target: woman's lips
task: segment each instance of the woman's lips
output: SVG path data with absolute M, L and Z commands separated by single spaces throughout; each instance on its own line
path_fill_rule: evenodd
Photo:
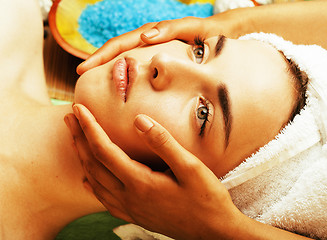
M 125 102 L 127 101 L 127 92 L 129 91 L 132 84 L 137 75 L 137 71 L 136 62 L 134 59 L 128 58 L 121 58 L 123 59 L 118 59 L 115 63 L 113 67 L 113 80 L 115 84 L 116 88 L 116 91 L 122 100 Z
M 125 58 L 121 59 L 118 59 L 115 63 L 113 69 L 113 79 L 116 86 L 116 90 L 121 99 L 125 102 L 126 102 L 126 95 L 128 83 L 128 67 Z

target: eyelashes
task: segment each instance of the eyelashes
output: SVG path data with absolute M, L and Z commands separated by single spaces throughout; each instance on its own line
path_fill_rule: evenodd
M 226 41 L 226 37 L 223 35 L 219 35 L 218 38 L 217 42 L 214 48 L 211 45 L 211 49 L 214 54 L 215 57 L 219 55 L 221 52 L 224 46 Z M 202 49 L 203 51 L 203 56 L 204 54 L 205 45 L 208 45 L 204 43 L 206 39 L 202 36 L 198 35 L 197 37 L 196 35 L 193 41 L 193 49 Z
M 195 60 L 196 63 L 201 64 L 203 61 L 205 53 L 205 49 L 204 44 L 205 39 L 204 38 L 200 36 L 196 36 L 194 39 L 193 49 L 193 53 Z
M 211 115 L 209 106 L 209 102 L 205 99 L 204 98 L 200 98 L 200 103 L 197 109 L 196 114 L 197 120 L 200 126 L 199 137 L 203 137 L 205 132 L 206 126 L 209 121 L 209 116 Z M 194 37 L 193 52 L 195 59 L 195 61 L 200 64 L 203 60 L 205 52 L 205 42 L 205 38 L 199 35 L 198 35 Z
M 202 36 L 198 35 L 194 37 L 194 44 L 195 46 L 199 46 L 204 47 L 205 38 Z
M 210 123 L 210 117 L 211 119 L 213 109 L 209 101 L 203 97 L 200 97 L 200 100 L 199 105 L 196 111 L 196 116 L 199 127 L 199 135 L 201 138 L 204 137 L 208 123 Z M 205 42 L 206 38 L 200 35 L 198 35 L 194 37 L 193 44 L 193 53 L 195 60 L 195 62 L 199 64 L 203 63 L 205 57 L 209 52 L 207 47 L 206 50 L 207 52 L 205 52 L 205 45 L 206 46 Z
M 200 124 L 200 129 L 199 136 L 202 137 L 203 137 L 205 131 L 206 125 L 209 121 L 209 117 L 211 114 L 209 106 L 209 101 L 208 101 L 205 99 L 200 99 L 200 104 L 198 108 L 197 107 L 196 117 L 197 117 Z

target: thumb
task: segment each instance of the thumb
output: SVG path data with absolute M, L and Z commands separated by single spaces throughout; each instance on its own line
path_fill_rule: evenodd
M 171 135 L 168 131 L 159 124 L 149 117 L 141 114 L 137 116 L 134 123 L 136 127 L 139 131 L 140 135 L 145 141 L 151 150 L 164 160 L 173 172 L 175 176 L 179 182 L 184 182 L 185 172 L 190 172 L 197 171 L 199 164 L 203 164 L 201 161 L 188 151 L 181 146 Z
M 140 37 L 141 37 L 142 41 L 148 44 L 156 44 L 165 42 L 176 39 L 192 42 L 194 38 L 194 36 L 198 34 L 203 35 L 201 32 L 203 21 L 201 18 L 191 17 L 184 17 L 186 18 L 178 19 L 161 21 L 151 28 L 143 32 Z

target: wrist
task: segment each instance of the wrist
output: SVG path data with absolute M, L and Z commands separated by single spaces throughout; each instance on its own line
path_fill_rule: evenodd
M 218 239 L 227 240 L 234 239 L 243 240 L 253 239 L 249 237 L 248 231 L 249 231 L 248 227 L 251 226 L 253 220 L 248 217 L 238 210 L 233 203 L 225 208 L 229 210 L 221 212 L 218 209 L 218 213 L 214 214 L 210 217 L 208 217 L 207 222 L 202 225 L 206 226 L 202 233 L 198 232 L 199 235 L 193 239 L 199 239 L 214 240 Z
M 241 212 L 235 207 L 234 213 L 229 221 L 228 227 L 228 231 L 223 232 L 225 233 L 224 239 L 236 239 L 241 240 L 254 239 L 249 234 L 249 228 L 250 230 L 254 220 L 250 218 L 245 215 Z
M 231 230 L 231 234 L 228 239 L 249 240 L 247 239 L 256 240 L 272 240 L 276 239 L 295 240 L 304 240 L 309 238 L 304 237 L 285 230 L 274 227 L 270 225 L 265 224 L 255 220 L 243 214 L 241 215 L 234 226 Z
M 236 39 L 248 33 L 252 32 L 255 28 L 252 24 L 256 22 L 253 18 L 253 6 L 248 8 L 239 8 L 226 11 L 215 15 L 209 18 L 212 22 L 212 29 L 216 29 L 217 34 L 222 34 L 229 38 Z

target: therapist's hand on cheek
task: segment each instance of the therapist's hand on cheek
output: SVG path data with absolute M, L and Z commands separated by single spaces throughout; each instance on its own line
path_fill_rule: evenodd
M 176 140 L 158 123 L 146 116 L 140 114 L 135 120 L 135 126 L 141 137 L 149 147 L 167 163 L 172 171 L 168 173 L 156 172 L 144 165 L 131 159 L 116 145 L 111 141 L 90 112 L 82 105 L 76 104 L 73 109 L 77 119 L 71 113 L 70 117 L 74 123 L 70 128 L 80 158 L 83 164 L 86 176 L 96 196 L 110 212 L 114 216 L 157 232 L 179 239 L 206 239 L 229 238 L 229 234 L 235 235 L 236 226 L 244 225 L 244 215 L 233 205 L 229 193 L 212 172 L 197 158 L 178 144 Z

